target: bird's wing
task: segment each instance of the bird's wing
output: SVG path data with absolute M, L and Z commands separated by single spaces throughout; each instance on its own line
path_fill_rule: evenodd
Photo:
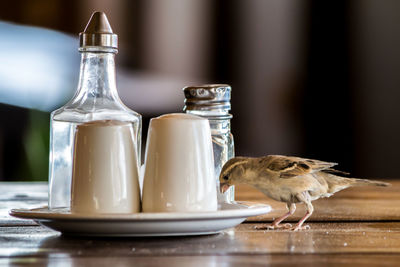
M 342 171 L 331 168 L 327 168 L 329 169 L 324 169 L 323 172 L 326 173 L 335 175 L 344 176 L 348 176 L 351 174 L 348 172 Z
M 336 163 L 326 162 L 317 160 L 294 157 L 274 155 L 270 155 L 263 158 L 262 160 L 264 161 L 263 165 L 270 171 L 278 173 L 280 178 L 289 178 L 303 175 L 320 171 L 327 170 L 336 165 Z

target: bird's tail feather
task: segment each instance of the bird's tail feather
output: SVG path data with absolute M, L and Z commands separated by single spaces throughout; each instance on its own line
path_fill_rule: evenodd
M 353 181 L 351 185 L 352 186 L 379 186 L 386 187 L 391 185 L 392 184 L 380 181 L 364 179 L 354 178 L 348 178 L 346 179 L 350 179 Z
M 343 177 L 331 174 L 326 174 L 325 177 L 325 181 L 327 182 L 328 186 L 328 194 L 332 194 L 347 188 L 349 187 L 358 186 L 390 186 L 390 184 L 385 182 L 372 180 L 363 179 L 355 178 L 351 178 Z

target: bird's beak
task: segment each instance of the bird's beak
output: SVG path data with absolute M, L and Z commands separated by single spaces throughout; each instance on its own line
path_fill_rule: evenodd
M 220 187 L 221 193 L 225 193 L 230 187 L 231 186 L 227 183 L 220 183 Z

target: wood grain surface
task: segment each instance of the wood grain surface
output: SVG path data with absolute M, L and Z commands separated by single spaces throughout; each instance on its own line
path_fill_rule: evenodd
M 400 182 L 393 182 L 393 186 L 389 188 L 360 187 L 344 191 L 331 198 L 314 202 L 316 211 L 310 224 L 311 229 L 306 231 L 292 232 L 285 230 L 256 230 L 255 227 L 271 219 L 284 211 L 284 205 L 270 200 L 254 189 L 243 186 L 237 188 L 237 200 L 270 203 L 274 209 L 273 213 L 253 218 L 245 223 L 216 235 L 193 237 L 134 238 L 83 238 L 65 237 L 56 232 L 38 225 L 31 221 L 20 220 L 9 217 L 7 213 L 10 208 L 26 208 L 46 205 L 47 197 L 47 185 L 43 183 L 26 184 L 0 183 L 0 265 L 17 266 L 190 266 L 248 266 L 257 265 L 323 266 L 344 265 L 353 266 L 357 265 L 368 266 L 399 266 L 400 259 Z M 299 211 L 293 219 L 300 217 L 304 209 L 299 206 Z
M 393 184 L 389 187 L 376 187 L 370 186 L 350 188 L 339 192 L 329 198 L 320 199 L 312 202 L 314 206 L 314 213 L 308 221 L 389 221 L 400 220 L 400 182 L 396 181 L 386 181 Z M 263 221 L 271 222 L 275 218 L 287 212 L 286 208 L 286 204 L 270 199 L 255 189 L 245 185 L 236 187 L 236 200 L 241 201 L 248 201 L 266 203 L 272 206 L 273 210 L 271 213 L 257 217 L 249 218 L 248 221 L 256 222 Z M 287 220 L 290 221 L 298 221 L 305 213 L 305 208 L 303 204 L 298 204 L 295 214 Z

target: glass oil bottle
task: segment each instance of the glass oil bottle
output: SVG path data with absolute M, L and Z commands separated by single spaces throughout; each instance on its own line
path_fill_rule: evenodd
M 62 208 L 69 208 L 70 204 L 74 138 L 77 125 L 91 121 L 104 120 L 118 120 L 132 123 L 133 137 L 136 147 L 138 160 L 140 163 L 141 133 L 141 115 L 127 108 L 121 101 L 117 93 L 114 58 L 118 50 L 116 33 L 114 34 L 106 16 L 103 12 L 94 12 L 91 17 L 84 31 L 79 35 L 80 43 L 79 50 L 81 54 L 80 76 L 76 93 L 67 104 L 51 113 L 49 179 L 49 209 Z

